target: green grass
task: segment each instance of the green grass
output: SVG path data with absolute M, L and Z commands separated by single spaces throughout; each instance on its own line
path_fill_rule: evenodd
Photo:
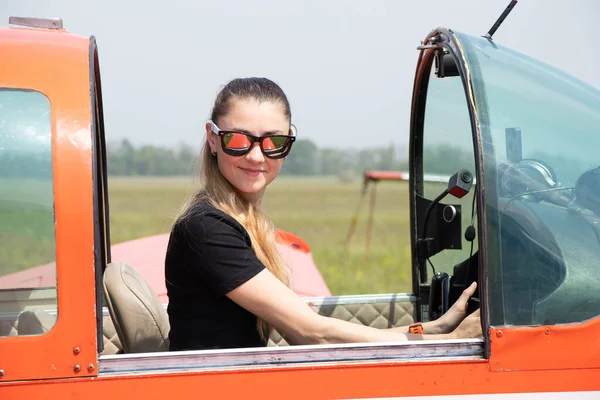
M 362 181 L 342 182 L 334 178 L 295 178 L 279 177 L 269 187 L 262 206 L 278 228 L 298 235 L 310 245 L 315 262 L 333 294 L 350 294 L 404 292 L 411 290 L 408 183 L 402 182 L 379 182 L 376 187 L 376 203 L 373 221 L 371 242 L 367 255 L 366 246 L 367 220 L 371 191 L 365 195 L 359 208 Z M 111 240 L 113 244 L 146 236 L 168 232 L 184 201 L 196 188 L 196 183 L 190 178 L 124 178 L 110 177 L 109 182 Z M 0 275 L 53 261 L 54 257 L 52 240 L 51 207 L 25 203 L 23 198 L 0 202 L 0 218 L 2 225 L 0 232 Z M 452 265 L 469 255 L 463 252 L 443 252 L 431 258 L 437 269 L 449 271 Z M 359 210 L 352 240 L 347 244 L 346 240 L 352 219 Z M 445 185 L 434 185 L 430 194 L 432 198 Z M 470 212 L 463 213 L 463 228 L 470 222 Z M 470 210 L 470 195 L 459 202 Z
M 30 267 L 54 261 L 54 227 L 52 207 L 18 201 L 2 200 L 0 204 L 0 275 L 12 273 Z
M 265 197 L 264 208 L 278 228 L 295 233 L 309 243 L 316 264 L 331 290 L 335 294 L 381 293 L 409 291 L 411 282 L 410 264 L 409 211 L 408 184 L 396 182 L 379 183 L 376 188 L 376 203 L 371 234 L 371 241 L 367 255 L 366 246 L 367 220 L 370 198 L 370 190 L 358 208 L 361 192 L 361 182 L 342 183 L 333 179 L 282 179 L 273 183 Z M 348 231 L 357 209 L 358 215 L 352 239 L 347 246 Z
M 347 246 L 346 240 L 349 228 L 358 206 L 361 192 L 361 181 L 345 183 L 333 178 L 286 178 L 280 177 L 269 188 L 262 205 L 278 228 L 297 234 L 310 245 L 314 260 L 332 292 L 337 294 L 381 293 L 410 291 L 411 278 L 410 265 L 408 184 L 396 182 L 382 182 L 377 185 L 371 244 L 367 256 L 365 243 L 370 191 L 363 199 L 352 239 Z M 195 182 L 190 178 L 124 178 L 110 177 L 109 192 L 111 239 L 112 244 L 147 236 L 168 232 L 186 197 L 196 190 Z M 0 232 L 0 275 L 54 261 L 52 208 L 24 202 L 23 198 L 0 202 L 0 218 L 2 225 Z
M 130 178 L 110 177 L 108 186 L 109 192 L 109 206 L 111 243 L 116 243 L 170 231 L 172 224 L 188 194 L 192 193 L 195 187 L 191 179 L 177 177 L 171 178 L 150 178 L 142 177 Z
M 408 229 L 409 213 L 408 184 L 395 182 L 378 184 L 371 243 L 368 260 L 365 251 L 365 242 L 369 197 L 365 197 L 357 219 L 356 230 L 350 246 L 346 247 L 346 236 L 360 198 L 361 182 L 342 183 L 334 178 L 284 178 L 280 177 L 269 187 L 263 202 L 263 207 L 278 228 L 294 233 L 309 243 L 316 264 L 331 290 L 335 294 L 383 293 L 409 291 L 411 283 L 409 233 Z M 109 192 L 111 231 L 111 242 L 115 243 L 168 231 L 184 200 L 195 188 L 191 179 L 179 178 L 109 178 Z

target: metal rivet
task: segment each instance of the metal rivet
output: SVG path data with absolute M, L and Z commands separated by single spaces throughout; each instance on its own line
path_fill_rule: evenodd
M 88 372 L 93 372 L 95 368 L 94 364 L 90 363 L 87 368 Z
M 74 367 L 74 372 L 80 372 L 81 368 L 79 364 L 75 364 Z
M 73 350 L 73 352 L 76 356 L 77 355 L 80 353 L 80 349 L 79 347 L 75 347 Z
M 500 330 L 499 329 L 496 333 L 497 338 L 501 338 L 503 336 L 503 332 Z
M 548 328 L 545 329 L 545 334 L 548 335 L 550 334 L 550 329 Z
M 0 378 L 3 378 L 5 374 L 4 370 L 0 369 Z

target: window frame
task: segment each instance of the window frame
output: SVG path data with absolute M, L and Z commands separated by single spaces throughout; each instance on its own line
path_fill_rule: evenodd
M 153 353 L 143 353 L 104 355 L 99 357 L 99 377 L 107 377 L 119 375 L 152 374 L 183 372 L 193 372 L 238 369 L 288 368 L 299 366 L 330 365 L 332 362 L 354 364 L 413 362 L 426 363 L 454 363 L 466 361 L 487 362 L 487 335 L 482 339 L 472 339 L 367 344 L 366 343 L 260 348 L 254 349 L 248 348 L 229 350 L 207 350 Z M 423 80 L 423 60 L 419 61 L 415 83 L 416 95 L 423 87 L 419 85 Z M 413 116 L 422 104 L 418 101 L 425 98 L 415 95 L 413 102 Z M 470 107 L 471 126 L 475 135 L 474 116 Z M 425 51 L 425 60 L 432 60 L 432 53 Z M 466 94 L 468 92 L 463 71 L 461 75 Z M 479 230 L 484 223 L 478 216 Z M 478 189 L 477 195 L 479 205 L 481 193 Z M 410 179 L 412 190 L 415 178 Z M 480 161 L 480 156 L 476 152 L 476 159 Z M 415 273 L 413 260 L 413 282 Z M 477 164 L 477 174 L 481 169 Z M 414 199 L 410 199 L 412 209 Z
M 479 274 L 478 285 L 480 296 L 480 303 L 482 326 L 485 342 L 485 358 L 490 358 L 490 350 L 488 308 L 490 303 L 487 294 L 487 280 L 482 278 L 487 276 L 487 234 L 485 227 L 487 223 L 483 193 L 484 182 L 483 175 L 483 160 L 481 150 L 481 142 L 480 117 L 473 100 L 473 91 L 478 89 L 472 85 L 471 76 L 471 71 L 465 61 L 461 48 L 451 31 L 446 29 L 438 29 L 433 31 L 426 37 L 418 59 L 413 89 L 409 149 L 409 193 L 411 194 L 410 211 L 411 216 L 410 231 L 412 247 L 412 259 L 413 291 L 417 297 L 416 307 L 418 320 L 423 320 L 422 303 L 428 302 L 428 279 L 426 262 L 420 263 L 417 251 L 418 225 L 417 221 L 416 196 L 424 193 L 423 146 L 425 115 L 429 81 L 437 51 L 447 51 L 454 59 L 464 90 L 470 121 L 473 144 L 475 167 L 474 175 L 477 182 L 476 189 L 477 230 Z
M 218 350 L 207 350 L 172 352 L 123 354 L 102 356 L 99 362 L 99 377 L 106 378 L 117 376 L 135 375 L 141 373 L 145 375 L 158 375 L 174 373 L 248 369 L 284 369 L 296 367 L 341 365 L 359 365 L 389 363 L 434 363 L 432 364 L 484 361 L 483 355 L 484 351 L 483 339 L 463 339 L 443 341 L 416 341 L 392 343 L 374 343 L 296 346 Z
M 270 347 L 162 352 L 131 353 L 104 355 L 99 356 L 98 365 L 98 377 L 105 378 L 143 374 L 145 376 L 180 373 L 197 373 L 210 371 L 282 369 L 327 366 L 334 364 L 361 365 L 372 365 L 384 363 L 400 363 L 409 364 L 414 362 L 438 364 L 442 363 L 453 364 L 465 362 L 488 362 L 483 356 L 484 350 L 483 339 L 472 339 L 397 342 L 381 343 L 361 343 L 313 345 L 276 346 Z M 302 298 L 309 306 L 318 306 L 340 304 L 368 304 L 391 301 L 407 301 L 413 303 L 417 299 L 411 294 L 391 293 L 387 294 L 310 297 Z M 105 307 L 104 315 L 110 315 Z
M 95 334 L 94 289 L 94 255 L 91 147 L 90 127 L 91 123 L 88 47 L 88 38 L 62 32 L 28 29 L 0 29 L 0 52 L 5 62 L 0 63 L 0 86 L 15 89 L 33 90 L 44 94 L 50 102 L 52 160 L 54 204 L 57 298 L 59 314 L 54 327 L 46 335 L 32 336 L 16 336 L 0 338 L 0 351 L 2 360 L 0 382 L 97 375 Z
M 93 114 L 92 121 L 92 177 L 94 184 L 93 200 L 94 214 L 95 267 L 96 297 L 96 328 L 97 350 L 99 354 L 104 350 L 103 317 L 104 296 L 102 285 L 104 269 L 111 262 L 110 241 L 110 233 L 108 200 L 107 163 L 101 83 L 97 44 L 94 36 L 91 36 L 89 45 L 90 69 L 91 109 Z

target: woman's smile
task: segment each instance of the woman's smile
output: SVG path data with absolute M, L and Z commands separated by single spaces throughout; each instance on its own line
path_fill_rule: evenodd
M 252 168 L 239 167 L 243 172 L 252 177 L 255 177 L 260 175 L 261 174 L 266 172 L 266 171 L 262 169 Z

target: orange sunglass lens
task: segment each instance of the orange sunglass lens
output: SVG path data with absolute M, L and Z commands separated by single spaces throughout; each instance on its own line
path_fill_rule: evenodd
M 270 138 L 265 138 L 262 143 L 263 145 L 263 149 L 266 150 L 273 150 L 277 148 L 273 142 L 274 141 Z
M 247 136 L 243 134 L 233 133 L 229 133 L 224 136 L 224 142 L 227 147 L 231 149 L 245 149 L 250 147 L 251 143 Z

